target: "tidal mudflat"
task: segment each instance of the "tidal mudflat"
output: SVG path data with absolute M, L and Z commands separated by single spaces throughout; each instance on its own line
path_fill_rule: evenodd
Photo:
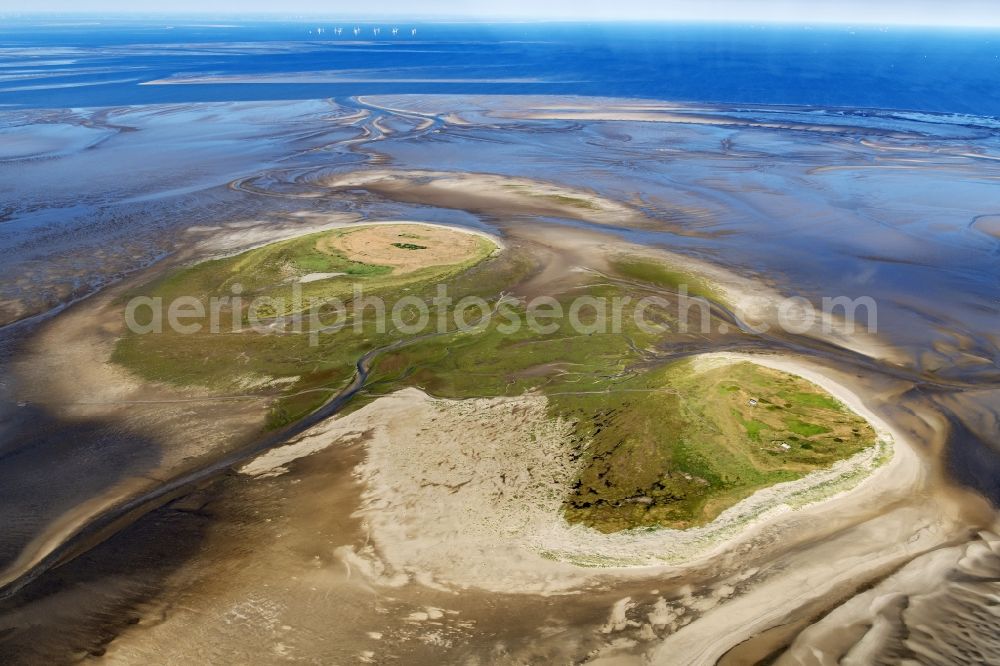
M 969 117 L 710 106 L 574 97 L 399 95 L 309 103 L 249 104 L 216 115 L 203 104 L 74 113 L 58 122 L 83 128 L 18 144 L 67 173 L 110 150 L 122 155 L 167 135 L 177 118 L 199 113 L 206 136 L 227 126 L 247 155 L 208 141 L 194 168 L 166 169 L 169 186 L 153 195 L 139 170 L 119 182 L 127 195 L 94 180 L 104 250 L 66 238 L 76 256 L 42 246 L 5 270 L 31 276 L 5 286 L 3 510 L 0 653 L 11 664 L 97 656 L 117 664 L 156 661 L 440 663 L 698 663 L 888 661 L 918 654 L 937 661 L 988 659 L 995 647 L 987 603 L 1000 584 L 1000 543 L 996 531 L 998 386 L 996 188 L 1000 151 L 995 126 Z M 153 310 L 181 299 L 185 329 L 154 325 Z M 11 230 L 44 223 L 44 206 L 23 205 Z M 115 140 L 83 141 L 95 125 Z M 382 299 L 390 325 L 379 327 L 376 299 Z

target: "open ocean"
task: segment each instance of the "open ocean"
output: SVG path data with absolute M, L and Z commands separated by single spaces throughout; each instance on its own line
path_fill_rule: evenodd
M 270 22 L 223 19 L 81 19 L 6 19 L 0 26 L 0 106 L 58 108 L 214 101 L 302 99 L 385 93 L 574 94 L 740 104 L 777 104 L 858 109 L 873 108 L 1000 116 L 1000 31 L 854 27 L 585 24 L 356 23 L 328 21 Z M 174 85 L 149 85 L 166 79 Z

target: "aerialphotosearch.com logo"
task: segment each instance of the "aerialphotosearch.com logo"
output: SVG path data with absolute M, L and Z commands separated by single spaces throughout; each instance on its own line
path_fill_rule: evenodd
M 433 296 L 404 295 L 390 299 L 364 293 L 363 284 L 355 283 L 349 297 L 303 298 L 301 285 L 293 283 L 290 298 L 265 296 L 245 297 L 240 283 L 231 286 L 230 295 L 209 297 L 179 296 L 167 302 L 160 296 L 136 296 L 126 304 L 125 321 L 128 330 L 139 335 L 169 332 L 181 334 L 256 332 L 265 335 L 308 335 L 310 345 L 318 345 L 323 337 L 348 329 L 359 335 L 392 331 L 411 336 L 482 331 L 492 326 L 502 335 L 514 335 L 525 328 L 540 336 L 572 331 L 578 334 L 622 333 L 633 325 L 643 333 L 656 334 L 668 330 L 682 333 L 723 334 L 738 331 L 760 335 L 776 327 L 790 334 L 819 333 L 853 334 L 858 328 L 873 333 L 877 330 L 877 304 L 872 297 L 823 297 L 819 307 L 803 297 L 784 298 L 769 305 L 764 320 L 750 323 L 702 297 L 690 294 L 687 285 L 680 285 L 675 296 L 581 296 L 559 298 L 543 295 L 524 300 L 504 293 L 490 301 L 476 295 L 453 299 L 446 284 L 437 285 Z

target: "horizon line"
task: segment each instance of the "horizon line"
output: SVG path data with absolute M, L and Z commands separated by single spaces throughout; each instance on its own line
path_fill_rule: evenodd
M 200 20 L 211 17 L 245 22 L 256 19 L 283 20 L 291 22 L 321 20 L 370 23 L 390 20 L 432 24 L 483 24 L 487 23 L 512 24 L 610 24 L 725 25 L 759 26 L 770 25 L 808 28 L 813 26 L 834 27 L 959 29 L 1000 30 L 1000 23 L 970 23 L 959 21 L 944 23 L 940 21 L 926 22 L 918 20 L 889 22 L 866 18 L 851 20 L 817 18 L 806 20 L 798 17 L 785 19 L 774 17 L 749 18 L 745 17 L 667 17 L 655 16 L 626 18 L 602 16 L 567 17 L 563 16 L 484 15 L 433 13 L 419 15 L 405 14 L 341 14 L 315 11 L 280 12 L 257 10 L 247 10 L 238 13 L 214 10 L 150 11 L 127 9 L 123 10 L 39 10 L 15 12 L 0 12 L 1 19 L 61 18 L 87 18 L 111 20 L 117 18 L 142 19 L 158 19 L 162 18 L 183 19 L 187 18 Z

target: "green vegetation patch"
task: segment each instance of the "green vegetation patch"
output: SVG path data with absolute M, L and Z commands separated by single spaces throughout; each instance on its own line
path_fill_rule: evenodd
M 714 289 L 703 279 L 690 273 L 669 268 L 666 264 L 651 260 L 631 257 L 615 260 L 611 264 L 616 273 L 625 278 L 668 289 L 675 292 L 679 291 L 681 287 L 686 287 L 688 295 L 695 297 L 700 297 L 718 303 L 723 303 L 724 299 L 718 291 Z
M 613 379 L 633 374 L 629 367 L 638 361 L 635 347 L 650 344 L 655 337 L 639 330 L 630 318 L 623 318 L 623 330 L 600 333 L 582 333 L 575 330 L 567 317 L 551 320 L 557 326 L 550 333 L 540 334 L 524 325 L 527 315 L 523 305 L 504 303 L 486 327 L 475 331 L 430 338 L 381 355 L 372 373 L 369 391 L 389 392 L 401 386 L 414 386 L 440 397 L 459 398 L 519 395 L 527 391 L 540 391 L 550 394 L 568 391 L 606 391 Z M 591 286 L 586 293 L 596 298 L 611 299 L 625 294 L 619 287 L 604 284 Z M 515 318 L 523 323 L 515 333 L 502 328 Z M 566 311 L 573 298 L 568 296 L 558 300 Z M 458 285 L 475 277 L 467 274 L 459 277 Z M 582 323 L 588 323 L 586 316 L 581 316 Z
M 592 201 L 585 198 L 563 194 L 552 194 L 533 191 L 527 185 L 507 183 L 502 186 L 506 189 L 520 192 L 528 196 L 543 200 L 563 206 L 595 211 L 601 209 Z
M 561 205 L 590 210 L 598 210 L 598 207 L 591 201 L 578 197 L 554 194 L 555 195 L 541 195 L 543 198 Z
M 428 247 L 408 242 L 405 243 L 397 242 L 391 244 L 391 245 L 400 249 L 415 250 L 421 250 L 426 249 Z
M 793 480 L 853 455 L 875 443 L 876 435 L 866 422 L 812 384 L 799 378 L 747 362 L 696 372 L 692 361 L 682 361 L 624 382 L 607 395 L 564 395 L 552 397 L 559 412 L 576 420 L 574 444 L 584 466 L 566 503 L 566 517 L 572 522 L 581 522 L 605 532 L 648 526 L 683 528 L 704 524 L 756 490 L 781 482 Z

